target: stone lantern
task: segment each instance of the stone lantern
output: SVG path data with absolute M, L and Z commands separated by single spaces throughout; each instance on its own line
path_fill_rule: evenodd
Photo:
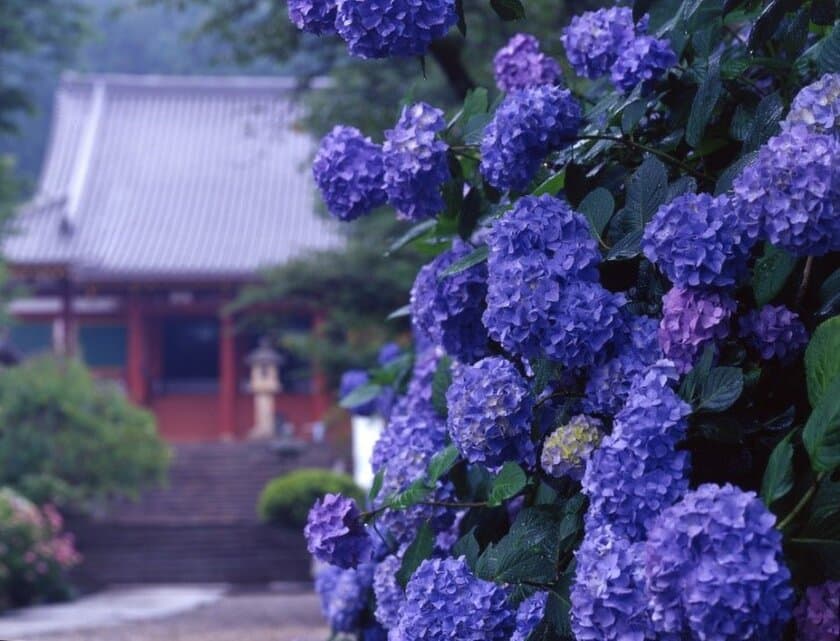
M 246 361 L 251 370 L 250 383 L 251 391 L 254 396 L 254 410 L 255 424 L 248 436 L 254 439 L 269 439 L 275 436 L 275 396 L 281 389 L 279 377 L 279 367 L 282 361 L 281 356 L 271 347 L 267 337 L 263 337 L 258 347 L 248 355 Z

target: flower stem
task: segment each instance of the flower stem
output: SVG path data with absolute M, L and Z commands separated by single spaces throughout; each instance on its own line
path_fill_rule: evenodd
M 812 499 L 818 488 L 819 483 L 822 479 L 824 475 L 819 473 L 814 482 L 800 500 L 786 517 L 776 525 L 778 530 L 783 530 L 789 526 L 792 522 L 802 511 Z
M 809 256 L 806 261 L 803 272 L 801 283 L 796 295 L 795 304 L 796 307 L 800 307 L 804 299 L 808 287 L 813 266 L 814 258 L 813 256 Z
M 580 135 L 576 137 L 580 140 L 604 140 L 616 142 L 637 150 L 653 154 L 661 159 L 674 165 L 691 174 L 696 178 L 707 181 L 712 181 L 711 177 L 673 156 L 667 153 L 650 146 L 625 137 L 600 134 L 593 134 L 589 135 Z

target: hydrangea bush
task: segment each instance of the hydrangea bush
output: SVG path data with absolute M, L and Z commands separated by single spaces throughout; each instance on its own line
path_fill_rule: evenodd
M 399 217 L 419 221 L 389 251 L 409 244 L 431 256 L 397 314 L 411 315 L 415 349 L 382 358 L 378 369 L 346 375 L 343 406 L 388 419 L 371 461 L 377 476 L 365 503 L 330 495 L 313 507 L 306 531 L 311 552 L 324 564 L 315 582 L 333 630 L 367 640 L 666 641 L 824 640 L 838 638 L 840 559 L 840 36 L 834 2 L 770 0 L 640 0 L 575 16 L 559 35 L 566 59 L 552 59 L 529 34 L 517 34 L 487 65 L 496 78 L 498 96 L 476 87 L 455 115 L 421 103 L 404 107 L 393 129 L 373 138 L 340 125 L 321 143 L 314 176 L 332 215 L 350 221 L 388 202 Z M 456 25 L 463 25 L 462 3 L 421 0 L 290 2 L 292 21 L 312 33 L 339 33 L 354 54 L 368 57 L 420 55 Z M 526 10 L 518 0 L 490 1 L 502 19 L 515 19 Z

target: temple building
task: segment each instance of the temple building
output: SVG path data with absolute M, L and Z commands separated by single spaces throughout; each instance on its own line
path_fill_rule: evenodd
M 118 381 L 132 400 L 153 410 L 163 437 L 175 443 L 243 439 L 255 428 L 254 403 L 248 357 L 260 345 L 260 336 L 241 330 L 239 320 L 228 308 L 241 288 L 258 280 L 260 271 L 311 251 L 335 247 L 343 241 L 331 222 L 317 213 L 310 171 L 313 141 L 299 126 L 301 107 L 295 103 L 294 80 L 253 77 L 171 77 L 64 74 L 56 95 L 50 143 L 35 196 L 20 211 L 2 250 L 13 277 L 26 293 L 11 306 L 15 321 L 8 340 L 24 357 L 49 350 L 83 359 L 99 377 Z M 305 438 L 332 402 L 316 367 L 287 356 L 280 366 L 280 387 L 274 406 L 278 417 Z M 284 308 L 277 303 L 287 331 L 316 331 L 318 309 Z

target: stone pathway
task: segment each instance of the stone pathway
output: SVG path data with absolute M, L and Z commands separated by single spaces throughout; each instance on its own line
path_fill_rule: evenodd
M 234 591 L 226 593 L 219 585 L 182 587 L 135 588 L 109 591 L 79 600 L 71 604 L 33 608 L 8 617 L 0 617 L 0 638 L 4 641 L 325 641 L 330 636 L 321 619 L 316 595 L 307 592 L 293 591 Z

